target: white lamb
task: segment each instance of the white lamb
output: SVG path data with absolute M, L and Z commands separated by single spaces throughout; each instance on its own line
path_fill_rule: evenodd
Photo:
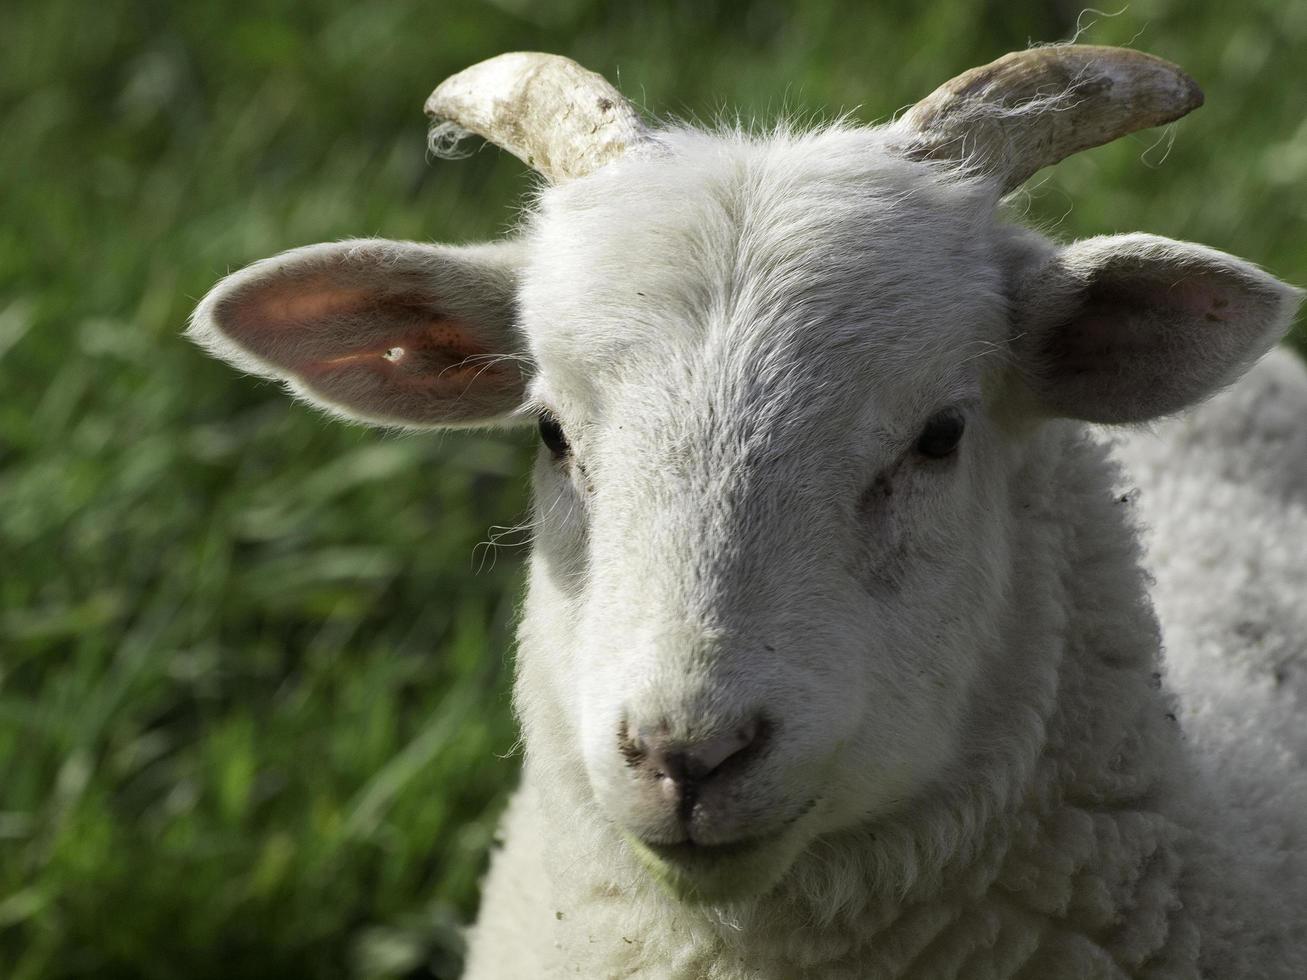
M 1207 596 L 1206 569 L 1160 576 L 1159 593 L 1180 654 L 1183 707 L 1165 676 L 1128 493 L 1088 423 L 1134 424 L 1179 412 L 1233 381 L 1283 336 L 1302 295 L 1243 261 L 1203 247 L 1135 233 L 1060 245 L 1004 221 L 998 200 L 1043 166 L 1128 132 L 1176 118 L 1202 102 L 1196 86 L 1176 67 L 1133 51 L 1062 46 L 1016 53 L 952 81 L 890 125 L 756 135 L 648 127 L 611 86 L 563 58 L 521 54 L 492 59 L 444 83 L 427 103 L 441 141 L 471 129 L 511 149 L 550 179 L 518 241 L 465 248 L 367 240 L 298 248 L 227 277 L 196 309 L 191 335 L 216 354 L 336 414 L 393 426 L 537 423 L 536 539 L 521 630 L 516 697 L 527 756 L 472 939 L 469 977 L 848 978 L 1307 978 L 1307 784 L 1292 712 L 1264 728 L 1248 709 L 1266 710 L 1271 606 L 1255 602 L 1224 634 L 1185 629 L 1186 595 Z M 1215 401 L 1201 431 L 1171 435 L 1168 451 L 1194 444 L 1190 476 L 1157 474 L 1156 560 L 1185 562 L 1189 537 L 1237 542 L 1255 501 L 1278 495 L 1274 521 L 1289 520 L 1290 470 L 1277 461 L 1262 490 L 1240 490 L 1241 473 L 1222 475 L 1229 497 L 1189 500 L 1205 466 L 1219 476 L 1225 445 L 1198 446 L 1223 423 Z M 1285 547 L 1263 571 L 1302 581 L 1307 558 Z M 1275 648 L 1285 671 L 1303 669 L 1301 632 Z M 1254 599 L 1274 583 L 1215 569 Z M 1147 463 L 1147 435 L 1120 450 Z M 1232 614 L 1213 600 L 1209 624 Z

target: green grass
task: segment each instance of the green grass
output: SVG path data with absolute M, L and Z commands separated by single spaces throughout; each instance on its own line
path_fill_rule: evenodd
M 446 74 L 502 50 L 529 48 L 564 52 L 617 79 L 628 93 L 657 111 L 710 119 L 726 107 L 761 117 L 849 108 L 868 120 L 888 115 L 952 74 L 1034 40 L 1069 36 L 1075 5 L 903 0 L 881 3 L 679 2 L 633 6 L 586 0 L 259 0 L 241 5 L 23 0 L 7 7 L 0 39 L 0 896 L 0 976 L 7 979 L 456 977 L 458 923 L 471 917 L 497 810 L 516 769 L 507 687 L 521 554 L 507 549 L 483 569 L 478 541 L 524 515 L 527 436 L 396 437 L 334 424 L 205 358 L 178 338 L 189 308 L 223 272 L 293 245 L 362 234 L 460 241 L 496 236 L 512 225 L 527 176 L 519 163 L 490 149 L 460 162 L 425 159 L 422 99 Z M 1138 229 L 1206 242 L 1256 260 L 1287 279 L 1307 282 L 1307 4 L 1267 0 L 1138 0 L 1121 16 L 1098 20 L 1087 41 L 1136 44 L 1189 66 L 1206 88 L 1210 105 L 1177 127 L 1167 158 L 1151 133 L 1072 159 L 1031 190 L 1030 217 L 1068 236 Z

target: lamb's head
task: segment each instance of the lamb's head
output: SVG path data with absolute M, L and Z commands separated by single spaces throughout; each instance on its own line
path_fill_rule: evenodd
M 947 774 L 974 731 L 976 690 L 1023 598 L 1013 589 L 1014 487 L 1030 454 L 1047 451 L 1050 419 L 1138 422 L 1182 408 L 1232 380 L 1285 330 L 1297 294 L 1248 264 L 1202 247 L 1133 234 L 1059 246 L 999 220 L 998 197 L 1047 161 L 1193 107 L 1193 88 L 1173 67 L 1142 63 L 1176 93 L 1168 110 L 1107 125 L 1038 127 L 1046 112 L 977 111 L 1002 102 L 950 103 L 1004 72 L 970 73 L 890 126 L 753 135 L 674 129 L 648 133 L 614 92 L 571 65 L 565 78 L 598 116 L 580 131 L 616 135 L 581 153 L 501 139 L 554 176 L 518 241 L 463 249 L 369 240 L 308 247 L 259 263 L 224 280 L 196 310 L 192 335 L 237 366 L 286 381 L 295 393 L 339 415 L 399 426 L 535 423 L 543 439 L 536 466 L 536 547 L 525 615 L 519 698 L 529 753 L 626 838 L 632 852 L 682 891 L 712 898 L 766 889 L 816 836 L 877 818 L 908 804 Z M 495 136 L 498 117 L 475 100 L 457 122 Z M 1142 56 L 1097 56 L 1115 71 Z M 1077 85 L 1095 58 L 1078 54 Z M 468 97 L 466 77 L 445 92 Z

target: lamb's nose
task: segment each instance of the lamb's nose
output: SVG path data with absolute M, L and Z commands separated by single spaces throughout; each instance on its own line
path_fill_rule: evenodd
M 642 727 L 631 733 L 624 722 L 619 732 L 619 747 L 629 766 L 658 782 L 661 789 L 670 799 L 681 801 L 722 771 L 725 763 L 732 758 L 737 758 L 747 749 L 760 747 L 765 734 L 763 722 L 755 718 L 715 736 L 697 741 L 685 741 L 671 738 L 665 725 Z

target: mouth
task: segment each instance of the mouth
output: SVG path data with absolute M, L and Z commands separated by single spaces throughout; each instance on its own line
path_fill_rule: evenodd
M 688 841 L 670 844 L 649 843 L 623 831 L 623 837 L 635 856 L 661 887 L 677 900 L 691 904 L 720 904 L 761 897 L 777 885 L 809 842 L 809 835 L 801 830 L 802 819 L 790 820 L 778 833 L 723 844 L 703 845 Z

